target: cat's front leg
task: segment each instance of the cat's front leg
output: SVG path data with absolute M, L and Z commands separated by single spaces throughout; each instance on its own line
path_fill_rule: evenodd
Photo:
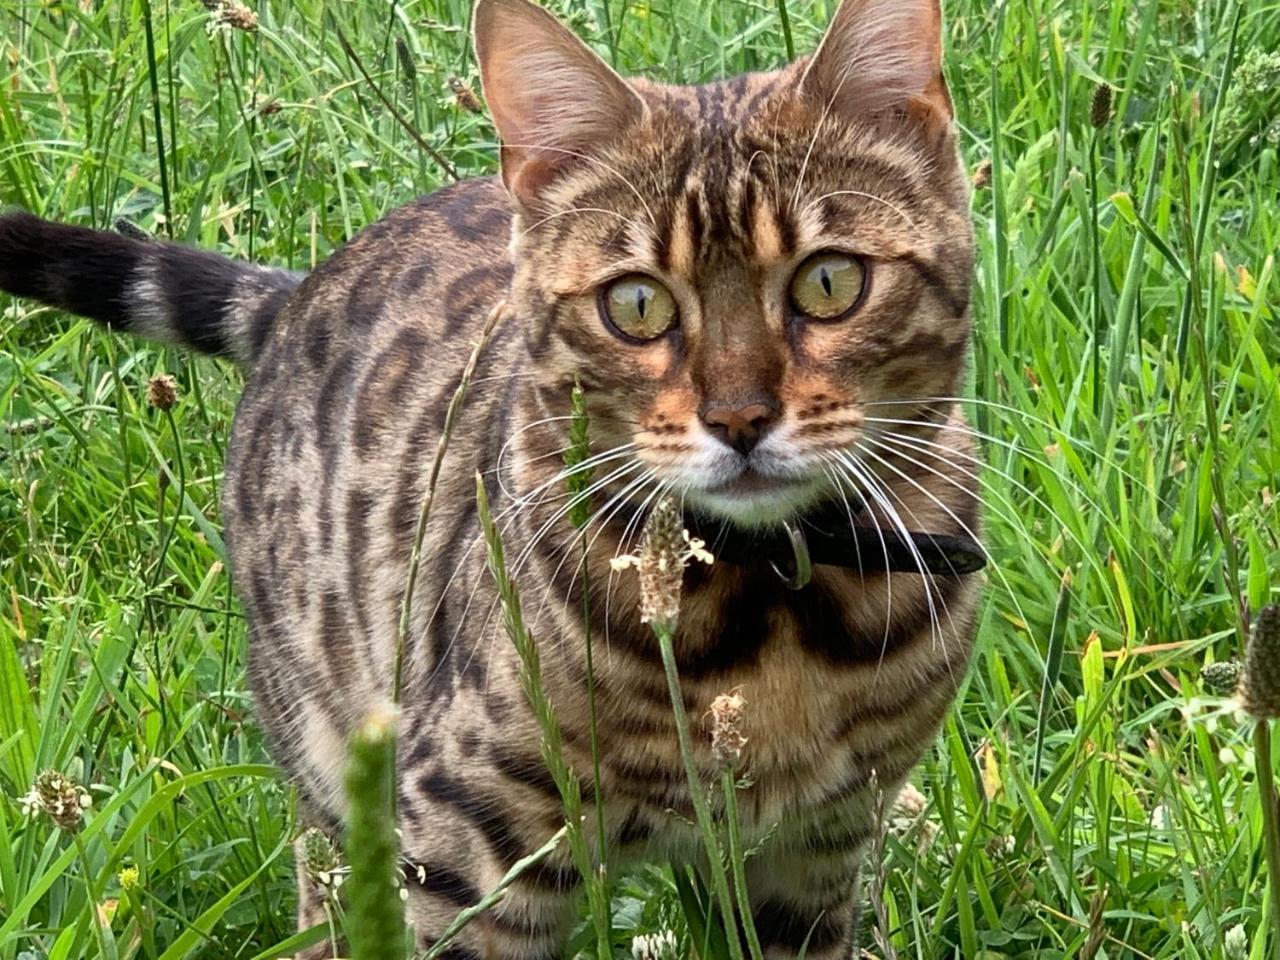
M 475 905 L 501 882 L 515 864 L 539 850 L 564 822 L 560 798 L 549 789 L 534 788 L 512 776 L 528 766 L 507 764 L 502 774 L 477 754 L 469 763 L 431 762 L 407 776 L 401 790 L 400 814 L 404 853 L 409 864 L 404 873 L 409 894 L 407 914 L 420 947 L 430 947 L 440 939 L 461 910 Z M 579 877 L 562 842 L 548 857 L 523 870 L 498 905 L 479 915 L 460 932 L 441 956 L 450 960 L 555 960 L 560 957 L 574 920 Z M 537 762 L 536 754 L 528 755 L 529 765 Z
M 559 960 L 576 916 L 576 890 L 561 884 L 559 870 L 549 874 L 534 869 L 533 874 L 509 887 L 500 904 L 477 917 L 450 941 L 450 945 L 440 954 L 441 960 Z M 419 949 L 434 946 L 463 907 L 462 900 L 476 900 L 476 890 L 455 874 L 441 870 L 423 870 L 409 880 L 408 920 L 413 924 Z
M 765 850 L 747 861 L 747 880 L 756 931 L 766 960 L 794 960 L 804 947 L 806 960 L 845 960 L 850 956 L 855 925 L 862 847 L 860 843 L 851 847 L 831 849 L 800 847 Z

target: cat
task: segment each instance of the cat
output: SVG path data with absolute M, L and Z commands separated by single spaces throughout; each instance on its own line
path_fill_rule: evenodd
M 562 825 L 561 800 L 539 757 L 539 732 L 519 687 L 517 656 L 503 634 L 478 532 L 474 474 L 483 474 L 542 655 L 545 686 L 562 722 L 566 753 L 592 805 L 579 542 L 567 520 L 562 461 L 575 383 L 584 392 L 595 468 L 588 556 L 609 868 L 643 857 L 696 861 L 698 846 L 657 644 L 639 616 L 636 577 L 608 572 L 660 491 L 674 492 L 718 559 L 687 570 L 675 648 L 689 714 L 700 717 L 719 693 L 744 696 L 741 814 L 746 844 L 762 844 L 746 866 L 754 922 L 767 957 L 844 958 L 851 948 L 859 873 L 878 798 L 893 797 L 940 728 L 970 660 L 980 583 L 958 571 L 926 572 L 930 536 L 967 544 L 980 528 L 975 449 L 955 397 L 966 366 L 973 245 L 967 182 L 942 67 L 939 0 L 843 0 L 816 52 L 780 69 L 687 88 L 623 78 L 533 0 L 477 0 L 473 36 L 485 97 L 501 141 L 500 176 L 460 181 L 387 215 L 306 277 L 173 245 L 10 214 L 0 218 L 0 288 L 101 320 L 113 328 L 232 359 L 248 372 L 228 455 L 221 507 L 236 581 L 250 624 L 250 673 L 258 717 L 311 818 L 333 834 L 341 831 L 345 741 L 366 710 L 389 694 L 400 611 L 424 488 L 448 407 L 483 324 L 500 310 L 447 453 L 427 526 L 404 663 L 396 803 L 409 871 L 408 915 L 423 946 Z M 577 875 L 562 849 L 520 877 L 501 904 L 464 929 L 445 958 L 558 958 L 576 914 Z M 301 876 L 302 921 L 315 920 L 317 891 Z M 816 551 L 831 522 L 845 558 Z M 709 740 L 698 737 L 698 764 L 713 776 Z

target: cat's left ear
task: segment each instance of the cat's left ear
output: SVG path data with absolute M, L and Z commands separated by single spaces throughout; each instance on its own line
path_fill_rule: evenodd
M 529 0 L 477 0 L 473 16 L 475 47 L 485 95 L 502 143 L 502 177 L 510 193 L 523 207 L 534 208 L 540 195 L 566 167 L 582 163 L 644 116 L 646 105 L 628 84 L 553 15 Z
M 942 73 L 942 21 L 939 0 L 843 0 L 819 47 L 807 63 L 799 83 L 802 94 L 815 100 L 822 110 L 829 110 L 855 121 L 890 114 L 911 118 L 933 129 L 949 129 L 954 109 Z

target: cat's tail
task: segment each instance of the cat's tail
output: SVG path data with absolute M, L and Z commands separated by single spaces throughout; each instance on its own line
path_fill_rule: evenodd
M 97 320 L 112 328 L 251 365 L 263 348 L 280 310 L 303 278 L 300 274 L 238 262 L 222 256 L 136 235 L 94 230 L 50 222 L 21 212 L 0 215 L 0 289 Z

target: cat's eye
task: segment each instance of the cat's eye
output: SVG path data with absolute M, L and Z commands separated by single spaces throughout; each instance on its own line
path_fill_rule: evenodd
M 672 294 L 659 282 L 649 277 L 636 274 L 615 280 L 600 292 L 600 308 L 607 322 L 625 337 L 640 341 L 654 340 L 674 329 L 678 321 L 678 310 Z
M 790 293 L 793 308 L 805 317 L 821 320 L 834 320 L 844 317 L 860 302 L 866 283 L 866 271 L 862 262 L 850 255 L 833 252 L 823 252 L 811 256 L 802 263 L 791 280 Z

